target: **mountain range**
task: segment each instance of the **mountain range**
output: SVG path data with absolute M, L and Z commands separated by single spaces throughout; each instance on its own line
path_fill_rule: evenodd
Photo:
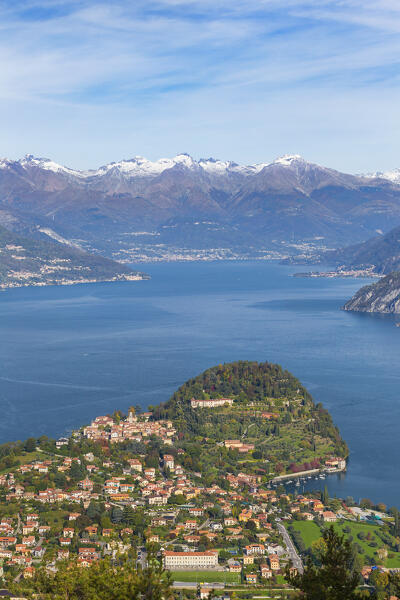
M 209 158 L 196 161 L 187 154 L 181 154 L 171 159 L 162 159 L 153 162 L 140 157 L 108 164 L 96 170 L 81 171 L 62 166 L 49 159 L 28 155 L 20 160 L 0 159 L 0 225 L 20 234 L 38 239 L 52 239 L 59 243 L 71 245 L 121 261 L 198 257 L 200 252 L 221 256 L 259 258 L 271 251 L 280 256 L 295 254 L 307 248 L 315 249 L 334 248 L 363 241 L 377 234 L 385 233 L 400 222 L 400 175 L 396 180 L 396 172 L 361 176 L 342 173 L 307 161 L 297 155 L 287 155 L 270 163 L 242 166 L 236 163 Z

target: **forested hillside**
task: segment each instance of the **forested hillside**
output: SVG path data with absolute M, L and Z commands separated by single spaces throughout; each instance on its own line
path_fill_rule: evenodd
M 329 414 L 320 404 L 315 405 L 309 393 L 293 375 L 276 364 L 239 361 L 213 367 L 182 385 L 165 405 L 161 405 L 154 410 L 154 418 L 172 418 L 196 470 L 218 472 L 217 465 L 234 472 L 240 468 L 254 473 L 273 474 L 322 464 L 325 458 L 334 455 L 347 456 L 347 448 Z M 233 400 L 233 404 L 209 408 L 192 408 L 191 398 L 200 399 L 228 398 Z M 231 440 L 242 442 L 243 446 L 240 450 L 229 446 Z

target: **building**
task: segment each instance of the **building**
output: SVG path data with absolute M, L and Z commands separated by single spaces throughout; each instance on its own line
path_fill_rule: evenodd
M 261 417 L 269 420 L 271 419 L 275 419 L 279 418 L 279 415 L 277 413 L 267 412 L 262 412 Z
M 171 455 L 166 454 L 163 458 L 164 467 L 169 469 L 172 470 L 174 469 L 174 457 Z
M 260 568 L 261 577 L 264 578 L 268 579 L 272 577 L 272 569 L 266 564 L 262 564 L 261 563 Z
M 329 469 L 333 469 L 344 470 L 346 467 L 346 460 L 342 458 L 338 457 L 334 457 L 325 461 L 325 465 L 329 471 Z
M 137 459 L 132 459 L 128 461 L 131 469 L 134 470 L 138 472 L 142 472 L 142 463 Z
M 214 550 L 202 552 L 182 552 L 164 551 L 163 564 L 166 569 L 175 570 L 181 568 L 210 568 L 218 566 L 218 552 Z
M 242 442 L 239 440 L 226 440 L 225 439 L 224 444 L 226 448 L 236 450 L 241 453 L 246 453 L 250 451 L 254 450 L 255 447 L 254 444 L 246 444 Z
M 271 570 L 273 571 L 280 570 L 280 564 L 279 557 L 275 554 L 270 554 L 268 558 Z
M 261 555 L 265 554 L 265 546 L 262 544 L 251 544 L 245 547 L 245 549 L 246 555 Z
M 233 402 L 233 399 L 226 398 L 212 399 L 203 399 L 199 400 L 192 398 L 191 401 L 191 408 L 213 408 L 222 406 L 227 405 L 232 406 Z
M 324 511 L 322 514 L 323 520 L 326 522 L 334 522 L 338 519 L 337 518 L 336 514 L 331 511 Z

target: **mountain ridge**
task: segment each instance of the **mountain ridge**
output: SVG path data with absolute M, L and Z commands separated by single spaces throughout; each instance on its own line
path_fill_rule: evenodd
M 305 160 L 300 154 L 285 154 L 269 162 L 241 164 L 231 160 L 223 160 L 213 157 L 194 159 L 190 154 L 182 152 L 171 158 L 161 158 L 153 161 L 140 155 L 136 155 L 130 158 L 124 158 L 118 161 L 112 161 L 101 166 L 96 169 L 76 169 L 63 165 L 45 157 L 37 157 L 32 154 L 26 154 L 22 159 L 10 159 L 6 157 L 0 158 L 0 169 L 8 168 L 14 165 L 35 167 L 58 173 L 64 173 L 83 178 L 88 178 L 105 173 L 113 169 L 118 169 L 123 173 L 127 174 L 147 176 L 156 175 L 176 165 L 183 165 L 189 168 L 201 168 L 205 171 L 219 173 L 229 170 L 236 171 L 247 175 L 257 173 L 266 168 L 274 165 L 291 166 L 296 162 L 315 166 L 340 173 L 337 169 L 322 167 L 316 163 Z M 376 179 L 383 179 L 400 184 L 400 168 L 392 170 L 353 174 L 347 175 L 367 180 Z
M 184 255 L 192 259 L 201 253 L 229 255 L 236 258 L 261 258 L 272 251 L 279 257 L 297 254 L 302 247 L 326 249 L 364 241 L 379 230 L 385 232 L 395 225 L 400 225 L 400 186 L 388 180 L 347 174 L 309 162 L 298 155 L 285 155 L 272 162 L 246 166 L 210 158 L 196 161 L 187 154 L 180 154 L 173 158 L 153 161 L 138 157 L 105 165 L 96 170 L 78 171 L 59 165 L 52 160 L 28 155 L 18 161 L 0 159 L 0 223 L 18 233 L 35 237 L 43 237 L 43 231 L 51 229 L 58 236 L 89 251 L 125 262 L 145 260 L 166 260 Z

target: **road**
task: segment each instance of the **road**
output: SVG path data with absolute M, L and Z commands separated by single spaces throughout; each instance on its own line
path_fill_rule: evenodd
M 208 528 L 210 524 L 210 520 L 208 517 L 198 528 L 198 530 L 203 530 Z
M 21 532 L 22 528 L 22 524 L 20 516 L 20 515 L 19 511 L 17 514 L 18 524 L 17 522 L 17 527 L 15 533 L 17 535 Z
M 296 550 L 296 549 L 286 529 L 281 523 L 277 523 L 278 529 L 282 536 L 287 549 L 289 555 L 293 565 L 298 571 L 299 573 L 303 573 L 304 570 L 302 561 Z
M 198 584 L 199 583 L 193 582 L 184 582 L 174 581 L 173 583 L 173 587 L 179 589 L 190 589 L 197 588 Z M 224 589 L 225 585 L 224 583 L 220 582 L 208 583 L 204 582 L 204 587 L 209 587 L 215 589 Z M 199 579 L 201 579 L 201 571 L 199 571 Z

